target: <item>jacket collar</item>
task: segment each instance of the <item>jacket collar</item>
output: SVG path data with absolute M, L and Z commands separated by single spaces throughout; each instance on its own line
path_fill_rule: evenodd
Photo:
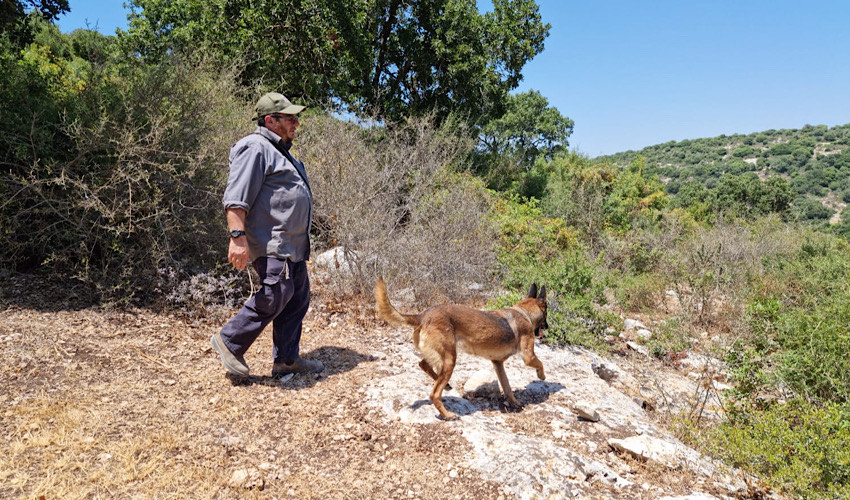
M 276 134 L 266 127 L 262 127 L 258 126 L 254 133 L 261 135 L 269 140 L 275 144 L 279 145 L 287 151 L 289 151 L 292 145 L 292 142 L 284 142 L 281 137 Z

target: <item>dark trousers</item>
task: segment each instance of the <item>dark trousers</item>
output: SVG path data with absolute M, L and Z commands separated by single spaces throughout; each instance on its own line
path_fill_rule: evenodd
M 302 321 L 309 307 L 310 297 L 310 286 L 306 262 L 292 262 L 271 257 L 264 257 L 256 260 L 253 264 L 260 277 L 261 287 L 245 304 L 235 317 L 228 322 L 221 330 L 221 337 L 232 353 L 239 356 L 243 355 L 269 323 L 273 322 L 274 363 L 291 362 L 299 358 L 299 346 L 302 330 Z

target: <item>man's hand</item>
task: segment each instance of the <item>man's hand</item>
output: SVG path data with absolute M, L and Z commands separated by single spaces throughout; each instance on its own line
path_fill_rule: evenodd
M 237 238 L 231 238 L 230 241 L 228 255 L 228 260 L 240 271 L 245 269 L 249 258 L 247 239 L 244 235 Z
M 249 255 L 247 237 L 243 235 L 236 238 L 230 238 L 228 254 L 228 260 L 240 271 L 245 269 L 249 259 Z M 225 210 L 229 229 L 243 229 L 245 226 L 246 211 L 240 208 L 229 208 Z

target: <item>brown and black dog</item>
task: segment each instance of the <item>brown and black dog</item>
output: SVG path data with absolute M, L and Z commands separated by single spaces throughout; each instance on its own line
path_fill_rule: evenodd
M 457 415 L 447 410 L 441 400 L 442 393 L 449 381 L 456 363 L 458 349 L 491 360 L 508 403 L 516 409 L 521 408 L 510 387 L 504 367 L 504 360 L 521 350 L 525 365 L 536 368 L 539 379 L 545 380 L 544 367 L 534 352 L 534 340 L 546 326 L 547 305 L 545 285 L 538 293 L 536 284 L 532 285 L 527 297 L 511 307 L 490 311 L 483 311 L 466 306 L 451 304 L 431 307 L 419 314 L 410 315 L 399 313 L 389 301 L 385 283 L 379 278 L 375 285 L 376 312 L 379 317 L 390 324 L 413 327 L 413 342 L 423 358 L 419 365 L 435 382 L 429 398 L 445 420 L 457 419 Z

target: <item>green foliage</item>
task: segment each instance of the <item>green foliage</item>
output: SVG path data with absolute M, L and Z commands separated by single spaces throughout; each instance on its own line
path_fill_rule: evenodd
M 69 5 L 67 0 L 3 0 L 0 4 L 0 32 L 3 38 L 15 48 L 22 48 L 33 40 L 32 22 L 43 21 L 54 21 L 62 14 L 69 11 Z
M 129 31 L 120 37 L 128 53 L 137 52 L 147 61 L 156 61 L 172 53 L 203 54 L 228 64 L 244 62 L 243 83 L 262 82 L 264 87 L 281 88 L 290 96 L 324 105 L 330 98 L 359 113 L 396 123 L 410 116 L 434 115 L 439 123 L 454 112 L 476 123 L 481 116 L 500 116 L 507 92 L 517 87 L 524 64 L 542 50 L 549 26 L 542 22 L 536 2 L 529 0 L 495 0 L 493 11 L 482 15 L 473 0 L 441 0 L 425 2 L 404 2 L 400 0 L 297 0 L 283 3 L 260 0 L 243 2 L 183 0 L 134 0 Z
M 698 221 L 712 222 L 718 216 L 752 218 L 773 213 L 784 215 L 788 213 L 793 197 L 792 189 L 785 178 L 775 177 L 762 181 L 754 174 L 746 173 L 739 175 L 725 175 L 710 187 L 705 184 L 693 183 L 681 187 L 672 201 L 672 206 L 682 208 L 687 211 Z
M 789 183 L 792 193 L 822 197 L 834 193 L 840 196 L 850 177 L 850 124 L 835 127 L 807 126 L 798 130 L 772 130 L 755 134 L 726 136 L 666 143 L 645 148 L 638 152 L 619 153 L 600 159 L 613 161 L 615 165 L 625 166 L 638 155 L 645 157 L 647 173 L 671 178 L 665 189 L 668 194 L 679 195 L 683 186 L 690 184 L 702 185 L 711 190 L 722 188 L 725 192 L 715 192 L 716 199 L 712 207 L 710 197 L 703 197 L 696 206 L 689 200 L 673 200 L 674 205 L 692 212 L 698 220 L 709 221 L 721 211 L 737 217 L 755 217 L 767 213 L 778 213 L 786 215 L 793 197 L 782 183 Z M 761 187 L 746 173 L 757 171 L 763 180 Z M 803 216 L 811 215 L 811 220 L 819 220 L 818 214 L 812 213 Z M 704 202 L 708 202 L 710 214 L 705 212 Z
M 666 203 L 666 197 L 662 191 L 660 182 L 653 178 L 647 178 L 642 171 L 642 162 L 639 158 L 627 169 L 619 170 L 606 163 L 596 163 L 576 153 L 570 153 L 556 157 L 550 164 L 551 171 L 543 204 L 547 213 L 564 219 L 568 225 L 576 228 L 595 245 L 605 231 L 624 233 L 632 228 L 639 219 L 654 219 Z
M 850 244 L 829 236 L 817 236 L 802 244 L 797 256 L 769 260 L 769 274 L 761 281 L 770 285 L 756 288 L 747 308 L 747 323 L 751 332 L 747 339 L 739 341 L 730 353 L 730 365 L 740 383 L 737 389 L 739 398 L 753 399 L 775 384 L 780 384 L 795 395 L 814 401 L 850 402 L 850 336 L 847 326 L 850 322 Z
M 102 297 L 127 301 L 152 298 L 164 278 L 160 273 L 183 272 L 212 263 L 221 250 L 213 245 L 221 225 L 217 199 L 227 148 L 221 141 L 232 141 L 230 113 L 235 110 L 244 113 L 232 83 L 232 73 L 208 66 L 184 64 L 174 57 L 152 66 L 137 65 L 132 59 L 119 64 L 112 39 L 82 29 L 64 36 L 51 24 L 38 20 L 33 43 L 18 53 L 3 53 L 0 96 L 11 108 L 0 116 L 0 156 L 7 167 L 0 175 L 0 224 L 6 234 L 16 234 L 0 253 L 2 267 L 14 269 L 58 269 L 98 286 Z
M 220 0 L 205 1 L 191 0 L 136 0 L 130 3 L 132 10 L 128 31 L 120 33 L 120 40 L 126 54 L 136 53 L 149 63 L 155 63 L 174 54 L 190 57 L 200 55 L 226 66 L 244 66 L 241 77 L 246 85 L 261 80 L 268 88 L 283 89 L 289 97 L 320 103 L 331 97 L 349 98 L 344 91 L 352 82 L 365 80 L 369 39 L 365 38 L 370 22 L 365 1 L 344 2 L 336 0 L 300 0 L 284 3 L 260 0 L 239 2 Z
M 507 97 L 505 115 L 487 122 L 481 129 L 478 149 L 473 156 L 476 171 L 486 178 L 490 187 L 497 190 L 514 192 L 524 196 L 543 197 L 546 175 L 542 162 L 548 162 L 558 153 L 563 152 L 568 144 L 567 139 L 572 132 L 573 121 L 561 115 L 557 109 L 549 106 L 546 98 L 536 91 L 531 91 Z
M 503 283 L 514 293 L 498 298 L 491 304 L 495 307 L 503 307 L 516 302 L 532 283 L 546 285 L 549 292 L 549 330 L 545 333 L 548 340 L 558 343 L 567 343 L 599 348 L 601 344 L 601 335 L 609 319 L 601 315 L 592 305 L 603 301 L 603 282 L 599 277 L 594 263 L 587 260 L 584 249 L 578 240 L 578 234 L 566 226 L 563 220 L 545 218 L 539 205 L 535 200 L 524 202 L 514 197 L 498 201 L 495 208 L 495 218 L 501 233 L 501 240 L 498 246 L 497 261 L 503 271 Z
M 646 343 L 652 355 L 656 358 L 666 361 L 673 359 L 678 354 L 693 348 L 688 331 L 680 317 L 673 317 L 663 322 L 654 332 L 652 336 Z
M 834 499 L 850 497 L 850 448 L 846 445 L 850 437 L 850 406 L 832 403 L 819 404 L 797 398 L 787 402 L 756 406 L 748 404 L 737 408 L 732 412 L 730 420 L 721 424 L 709 432 L 710 446 L 714 453 L 730 463 L 760 475 L 774 485 L 802 498 Z
M 825 206 L 820 202 L 806 196 L 802 196 L 795 199 L 792 213 L 797 220 L 804 221 L 823 221 L 828 219 L 834 214 L 833 210 Z
M 619 305 L 627 311 L 651 311 L 658 307 L 663 299 L 665 292 L 665 284 L 662 278 L 656 274 L 648 273 L 633 275 L 625 275 L 618 280 L 618 284 L 615 290 L 615 296 Z

